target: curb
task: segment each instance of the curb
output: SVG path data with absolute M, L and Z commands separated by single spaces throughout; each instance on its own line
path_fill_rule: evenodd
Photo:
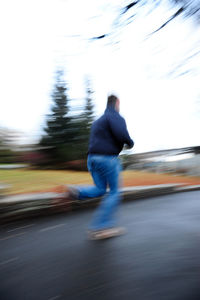
M 58 193 L 42 193 L 38 194 L 32 194 L 13 196 L 8 196 L 0 199 L 0 213 L 1 217 L 0 224 L 24 219 L 34 217 L 45 216 L 52 215 L 60 213 L 67 213 L 82 209 L 87 209 L 95 207 L 99 202 L 101 198 L 97 198 L 83 201 L 73 202 L 68 202 L 64 201 L 64 194 Z M 121 189 L 121 193 L 123 198 L 123 202 L 136 200 L 141 199 L 147 199 L 153 197 L 175 193 L 200 190 L 200 185 L 192 186 L 184 186 L 180 184 L 161 184 L 163 185 L 146 186 L 126 187 Z

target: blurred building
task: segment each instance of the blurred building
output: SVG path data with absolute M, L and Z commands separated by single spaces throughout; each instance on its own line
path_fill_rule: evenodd
M 127 159 L 126 164 L 126 169 L 137 170 L 142 170 L 161 173 L 176 173 L 185 174 L 193 176 L 200 176 L 200 146 L 196 147 L 190 147 L 177 149 L 173 149 L 149 152 L 130 155 Z

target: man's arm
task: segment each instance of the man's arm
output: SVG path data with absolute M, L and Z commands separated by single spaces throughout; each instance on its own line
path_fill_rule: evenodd
M 129 134 L 127 128 L 125 120 L 121 116 L 116 114 L 116 115 L 113 116 L 109 118 L 109 122 L 110 128 L 114 137 L 115 137 L 117 141 L 121 143 L 126 144 L 131 148 L 134 146 L 134 141 L 131 139 Z

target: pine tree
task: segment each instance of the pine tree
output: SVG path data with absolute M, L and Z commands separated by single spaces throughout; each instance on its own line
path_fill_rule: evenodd
M 92 96 L 93 92 L 90 81 L 87 78 L 86 83 L 86 101 L 83 115 L 84 117 L 84 131 L 85 140 L 87 143 L 87 145 L 89 141 L 90 129 L 94 119 L 94 108 Z
M 84 108 L 83 113 L 76 118 L 75 119 L 74 123 L 77 128 L 78 133 L 77 146 L 77 158 L 80 159 L 86 159 L 87 155 L 89 139 L 90 131 L 91 126 L 94 119 L 94 108 L 92 96 L 93 92 L 92 90 L 90 81 L 88 79 L 85 81 L 86 87 L 86 93 L 85 104 Z
M 63 71 L 59 70 L 56 75 L 56 82 L 53 91 L 52 96 L 53 104 L 51 109 L 51 113 L 47 117 L 47 124 L 44 129 L 45 133 L 40 142 L 40 145 L 47 155 L 51 160 L 50 164 L 57 164 L 77 160 L 85 160 L 87 157 L 88 144 L 89 140 L 90 129 L 94 116 L 92 98 L 93 91 L 91 89 L 89 80 L 87 80 L 86 85 L 86 100 L 84 108 L 81 114 L 77 115 L 77 113 L 69 115 L 70 110 L 68 105 L 67 88 L 63 78 Z
M 45 134 L 40 141 L 40 145 L 48 149 L 48 155 L 50 152 L 52 158 L 55 162 L 66 161 L 71 159 L 70 154 L 71 156 L 70 146 L 74 135 L 71 122 L 71 118 L 67 115 L 69 111 L 68 101 L 67 94 L 67 89 L 66 84 L 63 78 L 64 74 L 63 70 L 59 70 L 56 74 L 56 82 L 53 91 L 52 96 L 53 104 L 51 109 L 51 113 L 47 117 L 47 124 L 45 128 L 44 127 Z

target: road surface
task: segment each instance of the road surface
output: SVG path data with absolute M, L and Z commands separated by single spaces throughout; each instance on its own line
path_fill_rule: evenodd
M 127 233 L 122 236 L 102 241 L 88 241 L 86 234 L 87 226 L 93 214 L 93 210 L 78 211 L 67 215 L 58 215 L 45 218 L 39 218 L 1 226 L 0 231 L 0 300 L 77 300 L 81 299 L 90 300 L 132 299 L 137 300 L 200 300 L 200 191 L 162 196 L 130 202 L 123 204 L 119 213 L 120 225 L 127 227 Z

